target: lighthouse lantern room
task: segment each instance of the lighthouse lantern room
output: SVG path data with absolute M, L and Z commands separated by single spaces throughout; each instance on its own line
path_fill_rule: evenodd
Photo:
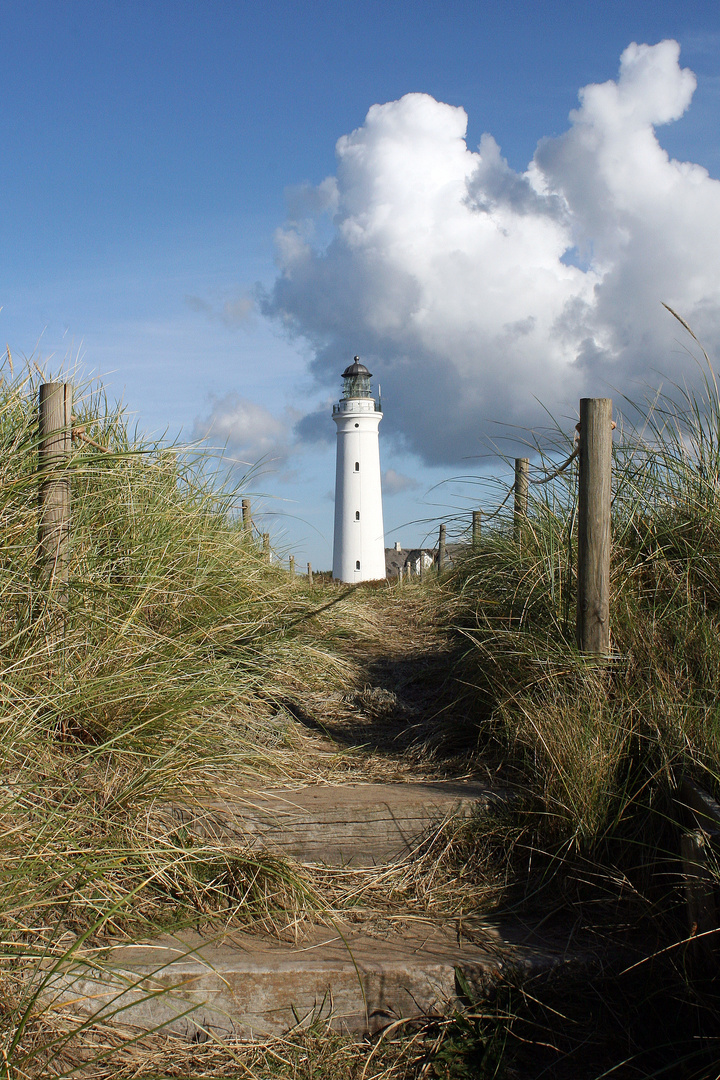
M 370 382 L 372 375 L 356 356 L 343 373 L 343 396 L 333 407 L 333 418 L 337 427 L 337 437 L 333 577 L 344 582 L 354 582 L 384 578 L 386 574 L 378 430 L 382 414 L 380 406 L 373 397 Z

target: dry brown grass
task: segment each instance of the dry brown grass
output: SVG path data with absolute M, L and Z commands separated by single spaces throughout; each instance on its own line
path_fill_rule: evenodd
M 50 1017 L 46 1014 L 29 1029 L 25 1052 L 30 1058 L 13 1066 L 12 1080 L 47 1080 L 73 1076 L 86 1080 L 200 1080 L 205 1077 L 257 1080 L 409 1080 L 419 1076 L 433 1037 L 421 1024 L 399 1026 L 393 1034 L 380 1040 L 339 1034 L 324 1024 L 298 1029 L 285 1036 L 248 1043 L 216 1040 L 192 1044 L 165 1033 L 148 1034 L 121 1024 L 96 1024 L 81 1031 L 83 1018 L 67 1010 Z
M 0 384 L 0 714 L 0 828 L 4 834 L 0 854 L 0 1074 L 24 1076 L 27 1057 L 44 1045 L 48 1076 L 68 1059 L 72 1018 L 44 1015 L 28 973 L 111 940 L 144 937 L 171 926 L 253 926 L 275 936 L 317 919 L 393 920 L 400 909 L 433 920 L 491 903 L 496 883 L 482 859 L 474 858 L 467 828 L 448 821 L 409 861 L 374 871 L 316 870 L 236 845 L 203 843 L 161 827 L 158 809 L 175 800 L 200 798 L 227 783 L 253 788 L 476 775 L 477 766 L 447 740 L 455 722 L 446 689 L 448 640 L 430 613 L 426 589 L 309 587 L 269 564 L 235 520 L 236 493 L 218 490 L 202 458 L 135 438 L 122 414 L 95 392 L 76 402 L 80 419 L 109 455 L 76 443 L 68 467 L 74 489 L 70 603 L 60 636 L 54 596 L 36 575 L 36 385 L 31 377 Z M 113 1075 L 143 1075 L 136 1045 L 121 1049 L 124 1034 L 78 1032 L 79 1040 L 115 1039 Z M 298 1076 L 313 1075 L 312 1054 L 305 1047 L 293 1065 Z M 181 1046 L 171 1041 L 173 1075 L 182 1075 Z M 338 1062 L 358 1055 L 337 1041 Z M 248 1050 L 249 1068 L 258 1068 L 260 1051 Z M 222 1068 L 232 1069 L 232 1054 L 223 1048 Z M 62 1042 L 51 1046 L 55 1023 Z M 210 1058 L 213 1048 L 192 1048 Z

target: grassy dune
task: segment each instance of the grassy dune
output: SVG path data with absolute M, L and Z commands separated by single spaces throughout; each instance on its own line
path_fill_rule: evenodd
M 608 836 L 616 836 L 631 817 L 636 823 L 663 801 L 682 775 L 691 775 L 718 794 L 720 741 L 720 397 L 711 378 L 700 396 L 679 390 L 656 399 L 638 425 L 621 424 L 614 450 L 611 586 L 611 659 L 598 661 L 578 653 L 575 645 L 576 479 L 571 471 L 549 486 L 532 486 L 528 519 L 516 539 L 509 518 L 487 532 L 480 547 L 461 561 L 444 582 L 445 619 L 466 640 L 460 671 L 469 698 L 484 720 L 480 731 L 503 748 L 546 808 L 545 835 L 572 850 L 591 852 Z M 546 461 L 568 454 L 563 445 L 554 454 L 544 447 Z
M 677 786 L 687 776 L 720 796 L 720 394 L 707 356 L 703 357 L 704 382 L 697 393 L 673 386 L 641 408 L 625 403 L 614 446 L 611 588 L 612 658 L 601 661 L 579 654 L 575 645 L 576 477 L 571 469 L 549 485 L 532 486 L 528 519 L 516 538 L 510 513 L 500 515 L 477 548 L 456 564 L 441 584 L 439 601 L 458 642 L 457 679 L 469 711 L 478 717 L 478 744 L 501 763 L 501 773 L 525 795 L 505 847 L 522 887 L 514 893 L 520 902 L 577 912 L 578 924 L 604 923 L 609 940 L 630 927 L 635 941 L 646 939 L 646 952 L 624 1004 L 621 993 L 613 1006 L 648 1026 L 638 1040 L 636 1064 L 629 1050 L 627 1068 L 642 1076 L 715 1077 L 720 1001 L 714 981 L 705 982 L 689 964 L 687 919 L 679 860 Z M 546 467 L 569 456 L 570 442 L 559 438 L 536 448 Z M 656 1058 L 642 1057 L 657 1040 Z M 720 887 L 717 862 L 709 868 Z
M 67 470 L 73 487 L 69 607 L 64 613 L 36 567 L 37 510 L 37 384 L 30 376 L 0 383 L 0 741 L 0 903 L 1 945 L 0 1044 L 8 1075 L 33 1075 L 40 1059 L 29 1025 L 37 987 L 55 962 L 88 951 L 109 934 L 140 934 L 189 921 L 265 918 L 292 905 L 306 887 L 270 858 L 201 844 L 157 826 L 157 808 L 171 797 L 190 796 L 215 782 L 283 783 L 286 774 L 302 775 L 279 701 L 291 699 L 298 686 L 343 678 L 343 662 L 329 652 L 321 638 L 333 638 L 332 614 L 320 628 L 313 615 L 318 599 L 302 582 L 273 567 L 236 521 L 234 492 L 219 488 L 202 455 L 145 441 L 132 432 L 122 412 L 109 406 L 101 393 L 77 394 L 75 412 L 107 454 L 77 440 Z
M 295 934 L 305 918 L 333 919 L 338 911 L 450 910 L 455 894 L 474 897 L 467 836 L 442 835 L 414 865 L 387 869 L 380 875 L 347 870 L 315 872 L 234 843 L 199 839 L 169 823 L 162 809 L 172 800 L 191 800 L 224 784 L 264 787 L 396 775 L 400 758 L 337 745 L 293 720 L 293 707 L 312 721 L 334 709 L 341 725 L 349 720 L 353 695 L 363 697 L 367 717 L 380 724 L 396 702 L 391 693 L 374 697 L 362 674 L 363 641 L 380 654 L 391 644 L 379 617 L 384 597 L 375 589 L 313 588 L 265 560 L 260 545 L 244 532 L 237 516 L 239 493 L 222 487 L 203 453 L 148 441 L 132 431 L 125 416 L 97 391 L 75 392 L 77 421 L 106 452 L 76 440 L 67 469 L 73 490 L 69 602 L 65 611 L 37 566 L 37 378 L 28 375 L 0 382 L 0 740 L 0 1077 L 6 1080 L 51 1076 L 120 1077 L 235 1075 L 260 1077 L 413 1076 L 428 1063 L 427 1045 L 399 1029 L 375 1045 L 330 1034 L 324 1027 L 245 1049 L 217 1043 L 191 1047 L 174 1037 L 124 1029 L 121 1016 L 89 1028 L 72 1007 L 50 1008 L 44 990 L 56 969 L 98 970 L 108 942 L 151 937 L 159 931 L 190 926 L 214 934 L 232 926 Z M 397 649 L 408 635 L 408 608 L 404 604 Z M 424 776 L 423 751 L 417 751 L 412 768 Z
M 201 453 L 144 441 L 99 391 L 77 396 L 77 419 L 109 454 L 77 441 L 69 465 L 73 506 L 69 606 L 64 613 L 37 569 L 37 380 L 7 378 L 0 386 L 0 834 L 0 1077 L 6 1080 L 48 1075 L 120 1076 L 389 1077 L 514 1077 L 525 1046 L 544 1039 L 542 1025 L 572 1002 L 500 1001 L 422 1031 L 395 1029 L 373 1046 L 313 1030 L 256 1047 L 181 1046 L 159 1033 L 139 1043 L 118 1025 L 79 1033 L 82 1020 L 46 1011 L 37 992 L 57 964 L 91 962 L 108 938 L 145 935 L 170 926 L 285 925 L 311 910 L 413 905 L 436 915 L 500 902 L 594 919 L 610 932 L 644 933 L 661 960 L 631 985 L 634 1015 L 652 1014 L 648 1029 L 670 1039 L 684 1031 L 675 1076 L 706 1077 L 709 1033 L 720 1024 L 718 995 L 687 972 L 673 793 L 681 775 L 691 775 L 720 796 L 720 397 L 708 363 L 704 390 L 694 395 L 676 387 L 642 411 L 627 405 L 614 450 L 611 661 L 579 656 L 574 643 L 576 484 L 571 472 L 532 490 L 528 520 L 516 539 L 506 510 L 484 531 L 482 542 L 444 576 L 394 592 L 345 593 L 333 586 L 311 590 L 272 565 L 236 520 L 237 494 L 220 486 Z M 423 861 L 377 880 L 315 874 L 249 850 L 200 842 L 162 823 L 161 807 L 173 798 L 193 798 L 215 784 L 283 785 L 318 780 L 320 763 L 332 779 L 397 776 L 403 762 L 420 777 L 455 739 L 453 769 L 463 760 L 473 775 L 486 766 L 526 795 L 515 814 L 488 836 L 439 837 Z M 359 691 L 372 724 L 397 723 L 397 698 L 364 682 L 357 668 L 368 646 L 376 661 L 402 663 L 413 634 L 416 655 L 430 658 L 440 639 L 423 630 L 433 623 L 454 646 L 427 667 L 426 682 L 455 680 L 454 708 L 411 722 L 402 754 L 338 748 L 336 757 L 292 723 L 287 704 L 337 710 L 337 729 L 348 723 L 346 698 Z M 539 447 L 546 464 L 568 456 L 566 441 Z

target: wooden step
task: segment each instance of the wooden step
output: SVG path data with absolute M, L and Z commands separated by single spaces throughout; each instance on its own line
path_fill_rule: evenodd
M 503 796 L 482 783 L 470 781 L 440 781 L 434 782 L 329 786 L 317 785 L 294 791 L 283 790 L 251 791 L 227 788 L 196 802 L 176 803 L 166 811 L 166 819 L 172 828 L 184 828 L 193 836 L 218 842 L 229 839 L 285 857 L 323 865 L 372 866 L 407 857 L 433 831 L 449 818 L 485 814 L 505 801 Z
M 74 1012 L 96 1020 L 115 1021 L 147 1031 L 162 1027 L 194 1042 L 210 1037 L 251 1039 L 282 1034 L 299 1025 L 306 1026 L 321 1021 L 343 1032 L 375 1032 L 400 1019 L 448 1015 L 464 996 L 463 980 L 476 1001 L 489 997 L 500 981 L 517 980 L 525 982 L 556 969 L 594 963 L 592 954 L 568 950 L 567 941 L 555 945 L 536 941 L 525 931 L 509 933 L 490 921 L 475 929 L 469 941 L 452 922 L 440 928 L 418 921 L 377 934 L 354 926 L 317 927 L 297 946 L 234 932 L 214 942 L 200 936 L 166 937 L 140 945 L 120 945 L 110 950 L 102 964 L 88 961 L 54 974 L 42 997 L 55 1009 L 70 1004 Z

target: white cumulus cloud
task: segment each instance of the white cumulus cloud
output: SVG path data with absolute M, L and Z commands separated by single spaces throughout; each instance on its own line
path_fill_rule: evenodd
M 243 293 L 236 292 L 225 297 L 221 302 L 214 304 L 201 297 L 189 295 L 185 297 L 185 301 L 190 309 L 205 316 L 212 321 L 218 321 L 231 328 L 251 324 L 254 311 L 255 303 L 252 297 Z
M 291 451 L 290 435 L 292 428 L 292 419 L 277 417 L 264 407 L 235 393 L 231 392 L 221 398 L 212 398 L 209 414 L 194 420 L 193 439 L 206 439 L 220 447 L 226 446 L 232 455 L 243 464 L 252 465 L 259 463 L 281 465 L 285 464 Z
M 384 494 L 391 496 L 407 491 L 417 489 L 419 486 L 417 480 L 393 469 L 390 468 L 382 473 L 382 489 Z
M 481 452 L 483 436 L 498 437 L 496 422 L 533 426 L 545 421 L 541 404 L 556 413 L 573 412 L 580 396 L 632 390 L 632 379 L 656 380 L 658 368 L 673 378 L 683 378 L 690 362 L 673 349 L 674 326 L 659 304 L 664 300 L 681 312 L 709 348 L 720 352 L 720 184 L 700 166 L 670 159 L 657 140 L 655 127 L 678 120 L 689 107 L 695 86 L 694 74 L 680 67 L 678 43 L 667 40 L 653 46 L 632 44 L 622 54 L 618 79 L 583 88 L 566 133 L 541 141 L 525 172 L 509 168 L 495 139 L 487 133 L 476 152 L 466 146 L 466 112 L 417 92 L 370 109 L 362 127 L 337 141 L 337 175 L 323 181 L 314 200 L 307 190 L 293 212 L 332 213 L 333 235 L 327 245 L 317 245 L 313 228 L 294 218 L 277 235 L 279 274 L 262 310 L 312 347 L 314 375 L 324 387 L 335 381 L 351 355 L 358 353 L 383 385 L 384 427 L 430 463 L 450 463 Z

